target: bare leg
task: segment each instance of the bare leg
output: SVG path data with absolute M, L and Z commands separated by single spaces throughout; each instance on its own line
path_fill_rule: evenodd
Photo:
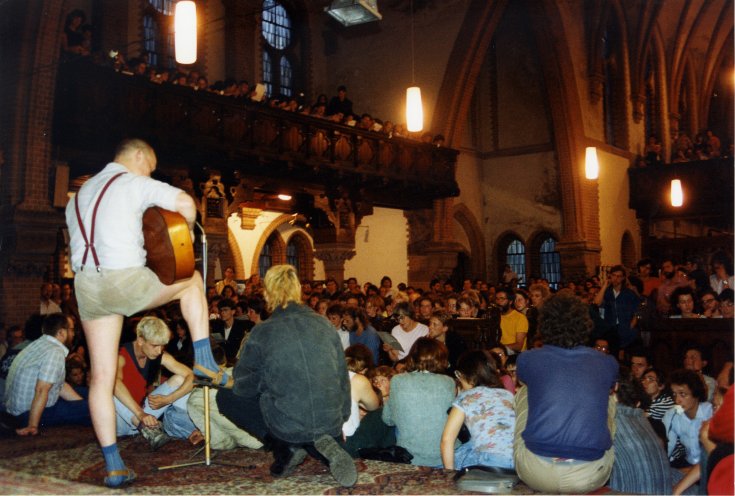
M 94 429 L 101 446 L 106 446 L 116 443 L 116 417 L 113 396 L 114 387 L 117 371 L 119 342 L 123 323 L 123 317 L 118 315 L 113 315 L 82 322 L 88 347 L 92 373 L 89 396 L 89 407 Z
M 149 308 L 155 308 L 166 304 L 175 300 L 180 300 L 181 311 L 184 319 L 187 323 L 194 341 L 209 337 L 208 318 L 208 307 L 204 290 L 202 277 L 197 270 L 192 277 L 169 286 L 165 286 L 156 298 L 149 306 Z
M 168 286 L 164 286 L 159 294 L 150 304 L 148 308 L 154 308 L 178 299 L 180 303 L 182 315 L 189 326 L 192 337 L 196 364 L 193 369 L 196 376 L 208 378 L 225 387 L 232 387 L 233 382 L 231 378 L 221 370 L 213 358 L 209 341 L 208 308 L 203 281 L 198 271 L 191 278 Z
M 132 482 L 135 478 L 135 474 L 127 469 L 120 455 L 116 442 L 116 414 L 113 400 L 114 388 L 118 366 L 118 348 L 122 327 L 123 317 L 119 315 L 111 315 L 96 319 L 82 322 L 89 350 L 92 376 L 89 397 L 89 408 L 95 432 L 101 447 L 107 470 L 105 485 L 114 488 L 122 487 Z

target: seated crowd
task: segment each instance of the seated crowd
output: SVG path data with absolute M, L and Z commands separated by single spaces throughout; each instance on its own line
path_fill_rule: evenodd
M 272 268 L 262 282 L 257 273 L 242 283 L 228 266 L 222 279 L 208 289 L 211 337 L 219 363 L 234 368 L 234 389 L 215 391 L 211 411 L 212 448 L 266 448 L 274 453 L 273 476 L 288 476 L 314 450 L 330 461 L 330 471 L 344 487 L 356 483 L 356 472 L 326 435 L 307 445 L 291 430 L 275 431 L 261 396 L 262 417 L 247 390 L 264 380 L 277 390 L 280 382 L 293 380 L 272 368 L 255 366 L 271 353 L 287 354 L 308 379 L 349 394 L 343 403 L 321 404 L 322 416 L 342 421 L 341 447 L 351 456 L 455 470 L 479 465 L 514 470 L 529 487 L 547 493 L 591 492 L 605 485 L 623 493 L 668 494 L 716 494 L 733 481 L 733 361 L 716 371 L 708 367 L 709 349 L 688 345 L 678 363 L 653 363 L 639 327 L 646 318 L 733 318 L 732 264 L 725 255 L 712 257 L 712 274 L 707 274 L 693 258 L 683 266 L 664 259 L 658 278 L 651 260 L 640 261 L 635 276 L 619 265 L 584 280 L 565 283 L 556 291 L 537 277 L 528 288 L 518 286 L 517 276 L 507 266 L 499 284 L 467 280 L 456 290 L 450 281 L 433 280 L 426 290 L 400 284 L 395 289 L 389 276 L 383 277 L 378 286 L 349 277 L 341 287 L 336 280 L 296 282 L 288 298 L 274 302 Z M 35 435 L 40 428 L 64 424 L 91 425 L 87 405 L 88 361 L 70 284 L 60 287 L 43 284 L 39 312 L 24 326 L 2 328 L 4 355 L 0 360 L 3 421 L 19 435 Z M 175 305 L 127 319 L 120 349 L 115 397 L 118 436 L 141 434 L 155 450 L 173 437 L 201 444 L 204 418 L 201 392 L 194 388 L 192 338 Z M 454 326 L 455 321 L 483 318 L 498 325 L 497 339 L 470 342 Z M 300 358 L 304 346 L 319 345 L 323 351 L 338 347 L 339 361 L 327 350 L 321 363 Z M 311 322 L 309 332 L 296 341 L 284 336 L 301 335 L 300 322 Z M 317 406 L 298 404 L 301 412 Z

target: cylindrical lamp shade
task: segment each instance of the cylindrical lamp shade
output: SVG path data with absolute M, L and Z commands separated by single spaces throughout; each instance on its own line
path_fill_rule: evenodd
M 671 193 L 670 191 L 671 199 L 671 205 L 674 207 L 681 207 L 683 204 L 683 192 L 682 187 L 681 180 L 677 179 L 673 179 L 671 182 Z
M 423 112 L 421 96 L 421 92 L 419 87 L 408 87 L 406 95 L 406 112 L 407 130 L 410 132 L 420 132 L 423 128 Z
M 175 16 L 175 58 L 177 63 L 184 64 L 193 64 L 197 58 L 197 29 L 196 6 L 195 1 L 186 0 L 182 0 L 176 3 Z
M 599 164 L 596 149 L 596 147 L 586 147 L 585 168 L 585 177 L 590 180 L 597 179 L 599 175 Z

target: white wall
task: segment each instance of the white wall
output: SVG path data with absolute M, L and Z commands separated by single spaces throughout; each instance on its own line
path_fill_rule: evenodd
M 629 184 L 627 171 L 629 164 L 628 159 L 608 153 L 598 148 L 598 159 L 600 163 L 600 170 L 598 182 L 599 188 L 600 233 L 601 245 L 601 265 L 613 265 L 621 263 L 621 240 L 626 229 L 630 231 L 636 246 L 636 256 L 640 256 L 640 242 L 639 229 L 634 210 L 628 209 L 629 193 Z
M 360 285 L 370 281 L 377 286 L 383 276 L 388 275 L 396 286 L 400 282 L 407 282 L 408 272 L 408 224 L 402 210 L 375 207 L 373 214 L 363 218 L 357 230 L 355 243 L 356 255 L 350 260 L 345 263 L 344 278 L 356 277 Z

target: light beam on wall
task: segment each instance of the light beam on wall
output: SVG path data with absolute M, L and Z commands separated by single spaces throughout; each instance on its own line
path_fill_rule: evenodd
M 197 26 L 196 5 L 194 1 L 186 0 L 182 0 L 176 3 L 174 27 L 175 37 L 175 58 L 177 63 L 184 64 L 193 64 L 197 59 Z

